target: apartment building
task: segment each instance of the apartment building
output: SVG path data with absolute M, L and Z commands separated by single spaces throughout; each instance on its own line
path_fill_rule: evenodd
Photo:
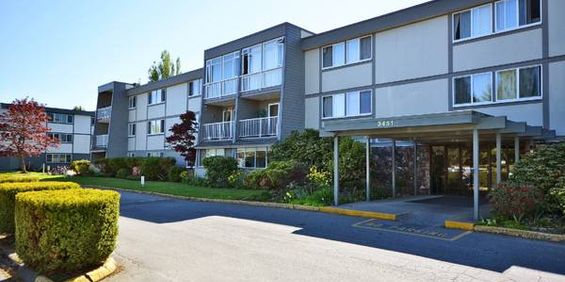
M 27 160 L 28 165 L 34 170 L 39 170 L 44 166 L 54 168 L 58 166 L 68 166 L 73 160 L 90 159 L 90 155 L 92 127 L 92 122 L 95 112 L 87 111 L 45 107 L 45 110 L 50 120 L 46 126 L 51 129 L 48 134 L 60 140 L 60 146 L 56 148 L 49 148 L 41 155 Z M 20 161 L 16 158 L 0 157 L 0 171 L 12 170 L 16 170 L 20 168 Z M 5 112 L 9 108 L 10 104 L 0 103 L 0 113 Z
M 336 165 L 338 153 L 337 142 L 340 136 L 360 136 L 367 144 L 367 160 L 375 160 L 376 168 L 367 163 L 367 198 L 375 190 L 395 196 L 427 194 L 473 194 L 477 206 L 479 194 L 508 177 L 510 166 L 537 143 L 560 141 L 565 135 L 565 19 L 560 13 L 565 10 L 565 0 L 437 0 L 318 34 L 287 23 L 261 31 L 204 51 L 203 68 L 165 80 L 140 86 L 114 82 L 100 87 L 96 134 L 98 149 L 107 156 L 143 155 L 178 156 L 167 147 L 164 137 L 180 113 L 188 109 L 199 113 L 198 160 L 215 155 L 233 156 L 246 168 L 262 168 L 268 163 L 270 145 L 285 138 L 292 131 L 307 128 L 319 129 L 322 136 L 334 138 Z M 339 183 L 334 183 L 336 205 L 339 199 Z

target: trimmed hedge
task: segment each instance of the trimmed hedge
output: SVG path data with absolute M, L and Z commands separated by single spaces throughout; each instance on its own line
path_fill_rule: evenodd
M 0 184 L 0 233 L 2 232 L 10 234 L 14 232 L 14 211 L 16 194 L 23 192 L 47 190 L 77 189 L 81 187 L 77 183 L 71 182 L 31 182 L 29 183 L 6 183 Z
M 221 156 L 213 156 L 202 159 L 202 163 L 206 171 L 206 177 L 209 185 L 216 187 L 227 187 L 229 184 L 229 177 L 234 174 L 238 172 L 238 163 L 234 158 Z
M 41 179 L 38 176 L 34 175 L 27 175 L 23 174 L 21 175 L 14 175 L 0 176 L 0 183 L 8 183 L 27 182 L 37 182 Z
M 91 174 L 90 173 L 90 169 L 91 162 L 88 160 L 76 160 L 72 162 L 71 163 L 70 168 L 78 174 L 83 176 Z
M 118 234 L 119 200 L 120 196 L 117 192 L 87 189 L 72 189 L 70 190 L 47 191 L 20 193 L 16 197 L 16 208 L 15 212 L 16 226 L 16 252 L 24 263 L 41 273 L 70 272 L 100 265 L 108 258 L 115 248 Z

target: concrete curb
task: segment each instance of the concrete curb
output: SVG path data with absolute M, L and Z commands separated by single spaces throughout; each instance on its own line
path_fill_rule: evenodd
M 565 242 L 565 235 L 545 233 L 533 231 L 507 228 L 490 226 L 481 225 L 477 225 L 474 227 L 474 231 L 481 232 L 505 235 L 530 239 L 557 242 Z
M 100 186 L 92 185 L 83 185 L 83 187 L 90 188 L 107 189 L 125 192 L 129 192 L 152 195 L 177 199 L 188 200 L 203 202 L 223 203 L 253 206 L 277 208 L 299 210 L 341 215 L 376 219 L 391 220 L 396 220 L 397 216 L 396 214 L 354 210 L 332 207 L 317 207 L 291 204 L 267 202 L 237 200 L 215 199 L 199 198 L 195 197 L 181 196 L 155 192 L 134 190 Z
M 468 231 L 473 231 L 475 226 L 475 224 L 470 222 L 466 222 L 451 220 L 445 220 L 444 223 L 445 228 L 450 229 L 456 229 Z
M 117 269 L 117 265 L 114 259 L 111 257 L 106 260 L 102 266 L 85 274 L 66 280 L 66 282 L 97 282 L 107 277 L 111 274 Z M 25 266 L 20 266 L 17 273 L 18 277 L 21 281 L 28 282 L 53 282 L 53 280 L 47 277 L 42 275 L 38 275 L 35 271 Z

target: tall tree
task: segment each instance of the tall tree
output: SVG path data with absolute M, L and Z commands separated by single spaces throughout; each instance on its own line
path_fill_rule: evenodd
M 148 70 L 149 77 L 148 77 L 150 81 L 156 81 L 168 78 L 173 75 L 177 75 L 180 74 L 180 58 L 177 57 L 176 64 L 172 63 L 170 54 L 167 50 L 163 50 L 161 54 L 161 61 L 158 63 L 154 61 L 152 66 Z
M 195 141 L 195 135 L 197 132 L 197 128 L 196 115 L 193 111 L 188 111 L 180 116 L 181 122 L 173 125 L 169 131 L 173 134 L 166 138 L 166 140 L 172 147 L 176 152 L 180 153 L 181 156 L 183 156 L 189 167 L 193 167 L 195 162 L 196 154 L 196 150 L 194 149 Z
M 25 160 L 29 157 L 37 156 L 43 153 L 48 147 L 57 147 L 60 141 L 47 135 L 50 130 L 47 126 L 49 118 L 45 111 L 44 106 L 40 104 L 32 99 L 25 98 L 20 100 L 14 100 L 6 112 L 0 115 L 0 156 L 15 157 L 20 158 L 21 168 L 22 172 L 27 172 Z

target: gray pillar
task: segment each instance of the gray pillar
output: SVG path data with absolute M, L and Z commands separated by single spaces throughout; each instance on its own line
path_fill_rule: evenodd
M 417 169 L 418 169 L 417 163 L 418 159 L 417 145 L 416 141 L 412 141 L 414 142 L 414 152 L 413 167 L 414 171 L 413 172 L 413 180 L 414 192 L 414 196 L 418 195 L 417 194 L 418 185 L 417 180 L 418 173 Z
M 479 157 L 480 159 L 479 152 L 479 133 L 477 129 L 473 129 L 473 185 L 474 211 L 473 216 L 474 220 L 479 220 Z
M 337 206 L 339 205 L 339 137 L 335 135 L 334 140 L 334 152 L 333 156 L 334 170 L 334 205 Z
M 396 140 L 393 140 L 392 143 L 392 183 L 391 181 L 392 187 L 392 195 L 394 199 L 396 196 Z
M 517 163 L 519 161 L 520 157 L 520 141 L 518 136 L 514 137 L 514 138 L 515 160 L 514 162 Z
M 369 136 L 367 136 L 366 143 L 366 201 L 370 201 L 370 140 Z
M 501 183 L 501 137 L 500 133 L 497 133 L 496 136 L 496 183 L 497 185 Z

